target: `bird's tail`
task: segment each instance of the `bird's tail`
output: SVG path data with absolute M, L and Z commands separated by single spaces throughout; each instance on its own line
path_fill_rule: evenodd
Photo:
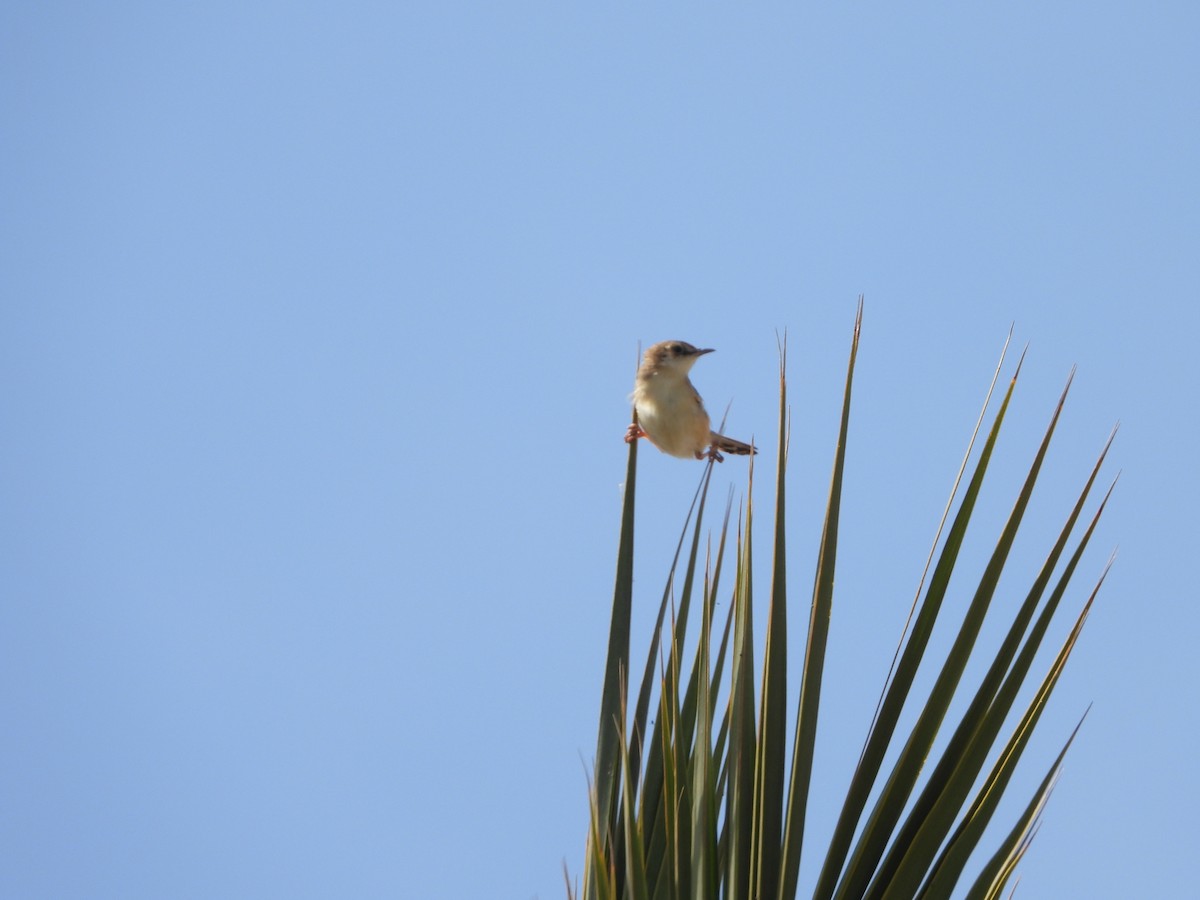
M 747 455 L 756 454 L 757 450 L 751 445 L 741 442 L 718 433 L 714 431 L 711 435 L 712 446 L 718 450 L 724 452 L 737 455 Z

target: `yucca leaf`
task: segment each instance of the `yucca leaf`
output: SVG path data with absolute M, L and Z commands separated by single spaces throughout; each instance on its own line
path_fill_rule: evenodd
M 727 895 L 731 900 L 747 900 L 751 896 L 753 807 L 755 743 L 754 717 L 755 703 L 753 633 L 751 586 L 749 577 L 751 508 L 748 502 L 745 522 L 747 535 L 738 539 L 739 569 L 733 600 L 734 628 L 734 651 L 729 702 L 730 733 L 726 795 L 726 828 L 728 832 Z
M 698 695 L 702 686 L 706 688 L 709 705 L 708 713 L 710 725 L 714 714 L 713 706 L 716 701 L 717 679 L 709 672 L 708 663 L 701 658 L 701 654 L 709 652 L 708 647 L 698 644 L 688 685 L 679 713 L 680 729 L 683 734 L 690 736 L 694 735 L 697 727 Z M 715 566 L 710 580 L 706 581 L 705 596 L 705 622 L 711 633 L 711 619 L 721 568 L 721 554 L 723 553 L 731 508 L 731 504 L 726 508 Z
M 713 666 L 710 714 L 715 720 L 720 688 L 723 682 L 725 664 L 732 630 L 733 614 L 733 606 L 731 602 L 726 614 L 716 659 Z M 732 507 L 732 496 L 729 497 L 726 509 L 711 579 L 708 586 L 709 604 L 710 613 L 715 616 L 722 564 Z M 722 762 L 720 774 L 724 774 L 724 745 L 728 732 L 728 704 L 722 716 L 717 738 L 714 744 L 714 758 Z
M 855 323 L 846 378 L 840 427 L 814 583 L 793 750 L 782 854 L 782 869 L 778 892 L 779 898 L 792 898 L 795 894 L 801 855 L 812 768 L 829 625 L 832 609 L 840 508 L 854 370 L 861 332 L 863 302 L 860 296 Z
M 907 697 L 934 624 L 941 610 L 951 576 L 1020 371 L 1020 363 L 997 413 L 930 580 L 929 586 L 900 659 L 852 783 L 852 792 L 842 814 L 853 812 L 855 824 L 863 807 L 851 808 L 850 801 L 865 803 L 866 795 L 858 796 L 856 791 L 869 791 L 888 746 L 903 703 Z M 919 729 L 910 733 L 900 759 L 869 816 L 835 894 L 838 899 L 862 896 L 890 831 L 885 818 L 899 815 L 899 809 L 888 806 L 899 801 L 901 808 L 913 778 L 914 749 L 917 744 L 927 745 L 931 714 L 944 699 L 947 678 L 939 677 L 936 690 L 926 701 L 927 711 L 918 718 Z M 872 772 L 871 780 L 863 782 L 859 772 Z
M 711 477 L 711 464 L 705 469 L 683 526 L 664 588 L 641 687 L 635 724 L 639 734 L 644 731 L 650 695 L 655 684 L 665 685 L 666 689 L 660 691 L 660 715 L 656 718 L 650 746 L 674 746 L 673 742 L 662 745 L 660 730 L 669 724 L 673 731 L 679 730 L 676 713 L 664 714 L 662 709 L 678 710 L 678 650 L 684 640 L 706 496 Z M 647 851 L 647 864 L 651 882 L 655 882 L 663 859 L 662 852 L 664 844 L 657 833 L 662 820 L 664 794 L 662 786 L 664 756 L 651 753 L 647 759 L 642 793 Z M 685 569 L 684 588 L 678 614 L 672 619 L 672 637 L 666 671 L 659 677 L 656 673 L 663 621 L 672 596 L 678 563 L 694 514 L 696 520 L 689 559 Z M 639 757 L 636 752 L 640 745 L 640 740 L 631 752 L 636 770 Z M 663 701 L 670 700 L 669 708 Z
M 718 761 L 715 793 L 718 803 L 727 803 L 727 796 L 730 755 L 727 748 L 730 734 L 731 717 L 730 704 L 726 703 L 723 709 L 717 736 L 714 745 L 714 759 Z M 718 856 L 720 872 L 722 877 L 722 897 L 729 897 L 729 885 L 730 823 L 727 816 L 722 818 L 720 832 L 718 838 Z M 715 694 L 732 634 L 734 606 L 730 603 L 730 609 L 726 615 L 718 657 L 714 669 L 714 704 L 717 698 Z
M 622 820 L 623 824 L 626 868 L 625 878 L 626 894 L 631 900 L 650 900 L 647 887 L 643 844 L 637 819 L 634 800 L 634 790 L 631 776 L 632 768 L 627 749 L 627 742 L 624 726 L 620 730 L 621 741 L 622 801 Z
M 1111 564 L 1111 560 L 1104 570 L 1036 694 L 1023 714 L 1019 723 L 946 847 L 941 854 L 929 882 L 928 895 L 932 897 L 947 895 L 957 881 L 970 855 L 974 851 L 1006 788 L 1049 696 L 1057 682 L 1082 630 L 1083 625 Z M 1078 559 L 1081 549 L 1073 557 L 1072 566 Z
M 912 897 L 925 877 L 940 846 L 950 832 L 1012 706 L 1071 577 L 1109 498 L 1104 498 L 1023 646 L 1020 641 L 1034 615 L 1111 444 L 1110 436 L 1057 539 L 973 699 L 922 792 L 911 809 L 905 824 L 898 832 L 867 896 L 879 896 L 885 886 L 887 896 Z
M 695 707 L 697 713 L 692 758 L 692 846 L 691 861 L 692 897 L 696 900 L 716 900 L 718 893 L 716 846 L 716 805 L 711 745 L 712 724 L 709 675 L 710 667 L 709 653 L 711 612 L 711 595 L 706 593 L 694 673 L 697 677 L 697 693 Z
M 656 793 L 659 814 L 655 817 L 656 828 L 648 855 L 648 864 L 653 863 L 648 875 L 653 881 L 655 897 L 678 897 L 676 873 L 679 867 L 679 802 L 678 775 L 672 750 L 674 718 L 669 708 L 669 700 L 665 694 L 661 697 L 659 719 L 663 727 L 657 730 L 656 754 L 660 760 L 661 787 Z
M 910 615 L 911 631 L 903 645 L 884 691 L 841 810 L 814 892 L 815 900 L 828 900 L 836 889 L 855 833 L 926 648 L 941 606 L 991 455 L 1021 367 L 1019 363 L 1013 376 L 940 553 L 923 600 L 916 609 L 915 619 Z M 953 500 L 1000 373 L 1007 347 L 1007 341 L 983 407 L 951 496 Z
M 780 362 L 779 385 L 780 394 L 778 456 L 776 486 L 776 507 L 770 600 L 764 649 L 760 719 L 756 765 L 755 828 L 757 835 L 757 895 L 763 897 L 774 897 L 778 889 L 783 802 L 786 775 L 785 766 L 787 716 L 787 585 L 786 581 L 785 492 L 788 439 L 786 376 L 786 336 L 779 346 Z
M 839 897 L 859 897 L 868 884 L 926 760 L 974 646 L 1032 493 L 1066 397 L 1064 390 L 1012 511 L 982 576 L 959 630 L 922 711 L 869 818 L 863 834 L 849 863 L 844 892 L 839 893 Z
M 695 867 L 697 863 L 697 843 L 704 840 L 704 834 L 695 831 L 697 809 L 704 801 L 696 780 L 697 746 L 694 714 L 684 721 L 679 690 L 679 667 L 685 635 L 687 608 L 690 604 L 690 587 L 693 581 L 700 540 L 699 523 L 698 519 L 685 579 L 689 592 L 689 604 L 680 606 L 680 620 L 676 621 L 664 688 L 671 698 L 670 712 L 674 720 L 674 759 L 679 775 L 680 802 L 681 808 L 678 824 L 680 881 L 677 887 L 680 896 L 694 896 L 699 886 L 695 879 Z M 712 466 L 711 460 L 706 467 L 705 488 L 711 474 Z M 706 673 L 693 672 L 692 678 L 706 679 Z
M 987 900 L 998 896 L 1016 863 L 1027 849 L 1036 823 L 1061 770 L 1065 756 L 1083 723 L 1082 717 L 1064 745 L 1020 818 L 983 869 L 966 896 L 966 900 Z
M 611 843 L 602 839 L 600 831 L 600 814 L 597 799 L 597 792 L 594 785 L 589 784 L 589 799 L 590 813 L 588 847 L 585 863 L 587 869 L 584 884 L 584 896 L 596 900 L 618 900 L 614 882 L 615 876 L 611 863 Z
M 730 730 L 730 706 L 727 702 L 723 709 L 714 746 L 714 758 L 720 762 L 717 777 L 717 796 L 723 798 L 728 774 L 728 755 L 726 748 Z M 732 602 L 726 615 L 716 661 L 713 670 L 713 694 L 712 699 L 714 720 L 716 715 L 717 693 L 723 680 L 723 672 L 732 634 L 732 627 L 734 616 L 734 606 Z M 727 821 L 722 827 L 721 844 L 727 848 Z
M 617 559 L 617 564 L 607 656 L 600 711 L 595 769 L 596 818 L 594 840 L 599 841 L 593 852 L 603 857 L 612 842 L 614 818 L 620 781 L 616 770 L 621 753 L 619 727 L 625 704 L 623 686 L 629 660 L 629 637 L 632 601 L 637 441 L 629 441 L 629 448 Z M 601 885 L 585 876 L 584 897 L 595 900 L 593 889 L 600 890 Z M 590 853 L 587 858 L 590 864 L 596 857 Z M 633 415 L 633 424 L 637 424 L 636 409 Z

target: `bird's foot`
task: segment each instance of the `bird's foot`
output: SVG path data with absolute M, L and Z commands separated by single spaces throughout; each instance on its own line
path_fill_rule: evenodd
M 718 450 L 716 446 L 712 444 L 706 452 L 696 452 L 696 458 L 701 460 L 705 459 L 714 460 L 717 462 L 723 462 L 724 458 Z
M 631 443 L 641 437 L 648 437 L 647 433 L 636 424 L 630 424 L 625 435 L 624 439 L 626 443 Z

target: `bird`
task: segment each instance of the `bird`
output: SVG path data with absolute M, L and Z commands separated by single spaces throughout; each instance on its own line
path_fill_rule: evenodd
M 701 356 L 713 352 L 712 348 L 700 349 L 684 341 L 669 340 L 654 344 L 646 350 L 636 377 L 634 390 L 630 397 L 637 414 L 636 424 L 630 425 L 625 437 L 627 444 L 645 436 L 663 452 L 675 457 L 724 461 L 720 451 L 738 455 L 750 455 L 758 452 L 753 446 L 712 431 L 710 419 L 699 394 L 688 377 L 690 369 Z

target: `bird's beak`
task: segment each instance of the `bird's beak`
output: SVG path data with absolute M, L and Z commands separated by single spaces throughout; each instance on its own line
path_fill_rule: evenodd
M 708 348 L 704 349 L 700 349 L 696 350 L 695 355 L 697 356 L 706 354 L 714 352 L 714 348 Z

